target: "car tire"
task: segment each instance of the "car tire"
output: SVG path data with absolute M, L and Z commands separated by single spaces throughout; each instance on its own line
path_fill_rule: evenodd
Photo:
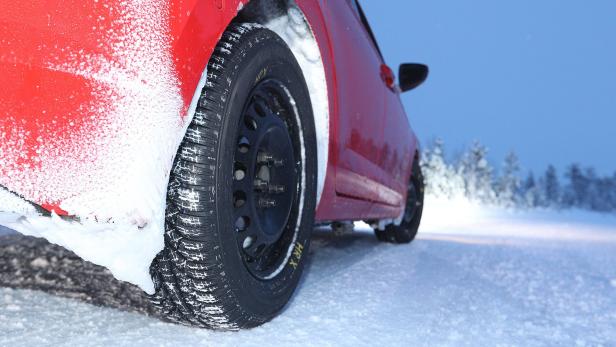
M 407 195 L 407 200 L 404 214 L 400 225 L 392 224 L 387 225 L 383 230 L 376 228 L 375 231 L 376 236 L 379 241 L 400 244 L 404 244 L 412 242 L 416 237 L 419 227 L 421 221 L 424 203 L 424 192 L 425 188 L 424 179 L 418 159 L 415 159 Z
M 256 24 L 234 24 L 224 33 L 209 62 L 207 83 L 201 94 L 195 114 L 176 156 L 168 188 L 165 228 L 165 248 L 154 260 L 151 269 L 156 291 L 151 300 L 167 319 L 183 324 L 219 330 L 234 330 L 258 326 L 270 320 L 278 314 L 289 300 L 298 284 L 308 251 L 316 206 L 316 138 L 310 97 L 301 69 L 287 45 L 277 34 Z

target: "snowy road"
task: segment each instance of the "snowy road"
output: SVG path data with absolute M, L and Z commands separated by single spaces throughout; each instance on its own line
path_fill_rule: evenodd
M 411 246 L 380 245 L 367 230 L 339 238 L 326 231 L 316 231 L 308 270 L 298 293 L 282 315 L 262 328 L 236 333 L 219 333 L 168 324 L 142 314 L 86 304 L 83 299 L 69 299 L 39 291 L 0 288 L 0 346 L 91 346 L 202 345 L 231 346 L 342 345 L 423 346 L 446 345 L 492 346 L 497 345 L 536 346 L 571 345 L 616 346 L 616 218 L 578 212 L 559 215 L 555 213 L 532 213 L 514 214 L 496 211 L 479 213 L 477 209 L 446 206 L 428 211 L 422 232 Z M 29 271 L 43 271 L 30 266 Z M 114 296 L 110 290 L 103 295 Z M 47 286 L 47 292 L 57 292 Z M 451 217 L 444 222 L 443 215 Z

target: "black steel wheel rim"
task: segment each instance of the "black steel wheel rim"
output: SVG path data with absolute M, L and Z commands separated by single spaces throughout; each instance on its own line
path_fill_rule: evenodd
M 404 217 L 404 222 L 410 223 L 414 219 L 418 212 L 421 207 L 422 203 L 419 193 L 420 189 L 417 179 L 413 178 L 409 186 L 408 191 L 407 203 L 405 208 Z
M 238 126 L 238 136 L 233 165 L 233 195 L 234 227 L 239 251 L 246 267 L 253 276 L 261 280 L 270 280 L 283 268 L 288 257 L 288 251 L 296 238 L 299 210 L 298 202 L 301 195 L 301 177 L 302 171 L 300 127 L 294 100 L 281 81 L 268 79 L 254 87 L 244 107 Z

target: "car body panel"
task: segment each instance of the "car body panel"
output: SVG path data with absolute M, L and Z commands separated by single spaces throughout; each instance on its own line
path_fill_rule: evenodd
M 324 220 L 343 220 L 376 219 L 401 215 L 406 197 L 406 190 L 417 145 L 417 139 L 410 127 L 400 100 L 398 88 L 390 88 L 381 73 L 385 64 L 377 46 L 373 43 L 369 27 L 365 27 L 357 10 L 349 0 L 337 1 L 323 0 L 325 16 L 329 16 L 326 22 L 331 41 L 336 43 L 330 53 L 334 56 L 336 89 L 336 108 L 332 110 L 332 125 L 333 133 L 331 145 L 331 166 L 335 172 L 329 175 L 330 182 L 327 191 L 333 190 L 335 194 L 325 196 L 330 199 L 317 210 L 317 218 Z
M 98 142 L 93 113 L 84 111 L 112 101 L 116 93 L 100 80 L 87 78 L 65 67 L 65 61 L 79 61 L 94 56 L 121 66 L 126 63 L 115 54 L 121 42 L 113 42 L 113 33 L 125 30 L 126 14 L 119 11 L 121 1 L 82 2 L 75 0 L 47 0 L 38 2 L 0 2 L 0 75 L 6 86 L 0 100 L 0 185 L 33 202 L 59 214 L 74 215 L 77 211 L 61 209 L 63 201 L 89 188 L 87 180 L 68 180 L 67 188 L 39 194 L 36 186 L 58 179 L 57 173 L 41 170 L 41 144 L 54 143 L 53 154 L 65 166 L 77 161 L 85 165 L 105 165 L 94 156 L 84 156 L 80 148 L 85 143 L 75 140 L 77 134 L 87 134 L 88 146 Z M 298 0 L 297 4 L 308 21 L 321 51 L 328 92 L 330 115 L 329 156 L 323 190 L 315 218 L 320 221 L 392 218 L 402 212 L 417 140 L 410 127 L 396 91 L 386 88 L 379 74 L 382 61 L 346 0 Z M 176 0 L 159 10 L 169 17 L 165 33 L 181 98 L 177 118 L 184 118 L 195 100 L 209 58 L 226 27 L 248 1 L 230 0 Z M 36 176 L 28 186 L 19 180 L 29 175 Z M 139 82 L 147 85 L 148 80 L 133 76 Z M 354 30 L 348 32 L 347 25 L 354 24 Z M 104 182 L 105 177 L 93 178 Z
M 47 143 L 58 160 L 86 162 L 94 158 L 84 158 L 82 147 L 87 140 L 75 141 L 75 134 L 95 133 L 99 130 L 94 118 L 105 117 L 90 110 L 100 104 L 105 104 L 118 95 L 102 76 L 86 76 L 79 68 L 79 61 L 85 64 L 93 57 L 100 61 L 120 68 L 127 73 L 140 73 L 126 66 L 126 58 L 116 53 L 122 50 L 122 42 L 113 42 L 119 32 L 128 30 L 126 8 L 122 1 L 85 2 L 73 0 L 45 0 L 47 1 L 0 2 L 0 75 L 8 88 L 0 97 L 0 128 L 1 132 L 0 169 L 0 185 L 58 214 L 72 214 L 59 208 L 62 201 L 80 192 L 69 189 L 42 192 L 33 185 L 27 186 L 15 178 L 15 173 L 23 173 L 19 178 L 25 182 L 27 177 L 37 185 L 62 180 L 54 172 L 38 170 L 48 153 L 41 153 L 41 148 Z M 177 76 L 182 102 L 178 115 L 183 117 L 188 109 L 202 74 L 213 50 L 221 35 L 240 7 L 240 0 L 225 1 L 226 7 L 219 1 L 190 1 L 173 1 L 170 6 L 152 11 L 167 12 L 169 20 L 164 34 L 173 58 L 173 73 Z M 135 34 L 137 43 L 141 43 L 139 35 L 149 34 L 144 32 Z M 77 62 L 77 68 L 66 66 L 68 62 Z M 141 76 L 143 85 L 152 82 Z
M 383 141 L 383 121 L 385 117 L 384 90 L 379 74 L 380 58 L 367 37 L 364 37 L 361 24 L 347 1 L 326 1 L 325 13 L 331 41 L 336 43 L 332 49 L 336 66 L 337 82 L 336 91 L 338 103 L 337 113 L 339 116 L 334 143 L 337 149 L 335 159 L 336 171 L 336 193 L 364 200 L 372 200 L 378 197 L 373 192 L 374 184 L 380 184 L 380 170 L 375 170 L 379 155 L 378 151 Z M 357 185 L 356 179 L 358 175 L 373 184 L 368 185 Z

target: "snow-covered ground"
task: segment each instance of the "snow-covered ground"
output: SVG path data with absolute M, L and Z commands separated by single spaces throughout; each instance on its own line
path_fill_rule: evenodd
M 36 291 L 0 288 L 0 346 L 60 345 L 81 346 L 190 346 L 197 345 L 238 346 L 301 345 L 464 346 L 616 345 L 616 217 L 580 212 L 512 212 L 484 209 L 461 203 L 433 203 L 429 204 L 422 230 L 413 245 L 401 246 L 379 244 L 367 228 L 347 236 L 336 236 L 325 230 L 316 230 L 308 269 L 299 290 L 290 304 L 280 317 L 260 328 L 236 333 L 220 333 L 172 325 L 139 314 L 98 307 Z

